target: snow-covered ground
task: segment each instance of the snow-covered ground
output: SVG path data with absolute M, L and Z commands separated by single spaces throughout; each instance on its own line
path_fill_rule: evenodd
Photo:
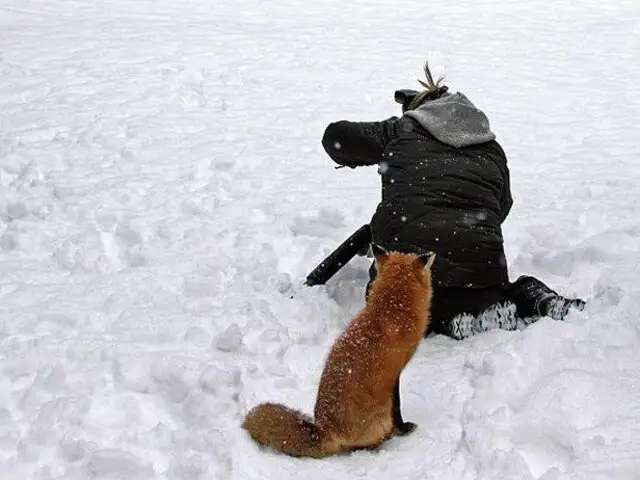
M 546 0 L 451 2 L 196 0 L 2 0 L 0 16 L 0 478 L 5 479 L 407 479 L 640 480 L 640 90 L 640 4 L 635 0 Z M 368 261 L 358 257 L 324 287 L 302 287 L 305 275 L 345 237 L 369 218 L 380 195 L 376 168 L 335 170 L 319 144 L 325 126 L 336 119 L 377 120 L 399 113 L 392 97 L 395 88 L 415 88 L 426 58 L 437 74 L 446 73 L 451 90 L 461 90 L 486 112 L 510 159 L 515 206 L 504 228 L 511 275 L 535 274 L 562 292 L 587 297 L 590 306 L 561 323 L 545 319 L 521 332 L 496 331 L 461 342 L 437 335 L 425 340 L 402 377 L 404 416 L 420 425 L 414 435 L 390 440 L 381 449 L 318 461 L 295 459 L 260 450 L 239 427 L 248 408 L 269 399 L 311 412 L 322 363 L 333 341 L 362 303 Z

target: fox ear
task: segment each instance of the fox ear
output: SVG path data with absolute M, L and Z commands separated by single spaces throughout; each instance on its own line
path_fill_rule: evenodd
M 418 259 L 423 268 L 430 269 L 435 261 L 436 253 L 431 251 L 424 254 L 419 255 Z
M 371 244 L 373 254 L 377 263 L 379 264 L 383 262 L 388 258 L 389 254 L 387 250 L 380 246 L 374 243 Z

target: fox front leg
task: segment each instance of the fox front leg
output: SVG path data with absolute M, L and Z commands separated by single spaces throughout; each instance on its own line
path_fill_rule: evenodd
M 392 411 L 395 435 L 404 436 L 416 430 L 417 424 L 410 422 L 404 422 L 402 417 L 400 395 L 400 380 L 399 376 L 393 388 Z

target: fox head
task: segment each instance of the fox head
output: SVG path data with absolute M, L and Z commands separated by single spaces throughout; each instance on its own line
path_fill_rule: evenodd
M 419 255 L 413 254 L 404 254 L 397 252 L 390 252 L 376 244 L 372 244 L 372 249 L 375 259 L 378 277 L 385 277 L 388 271 L 393 270 L 395 271 L 400 269 L 405 272 L 409 272 L 414 275 L 421 285 L 426 288 L 431 288 L 431 268 L 435 260 L 436 254 L 431 251 Z

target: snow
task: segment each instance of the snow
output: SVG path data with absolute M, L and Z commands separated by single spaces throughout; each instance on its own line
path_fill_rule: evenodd
M 0 18 L 0 479 L 174 479 L 355 478 L 615 480 L 640 479 L 640 166 L 637 121 L 640 116 L 640 6 L 635 0 L 597 1 L 446 2 L 319 1 L 158 1 L 4 0 Z M 323 361 L 334 339 L 362 304 L 369 262 L 357 257 L 324 287 L 303 287 L 304 276 L 374 211 L 380 189 L 376 167 L 336 170 L 319 143 L 326 124 L 339 119 L 376 120 L 400 113 L 392 98 L 395 88 L 415 88 L 427 58 L 435 75 L 446 74 L 449 87 L 465 93 L 485 113 L 509 157 L 515 205 L 504 227 L 510 275 L 534 274 L 561 292 L 588 298 L 588 308 L 560 323 L 545 319 L 519 332 L 492 331 L 461 342 L 437 335 L 424 341 L 402 377 L 403 415 L 419 427 L 411 436 L 393 439 L 376 450 L 318 461 L 289 458 L 259 449 L 240 427 L 245 412 L 259 401 L 278 401 L 311 413 Z

